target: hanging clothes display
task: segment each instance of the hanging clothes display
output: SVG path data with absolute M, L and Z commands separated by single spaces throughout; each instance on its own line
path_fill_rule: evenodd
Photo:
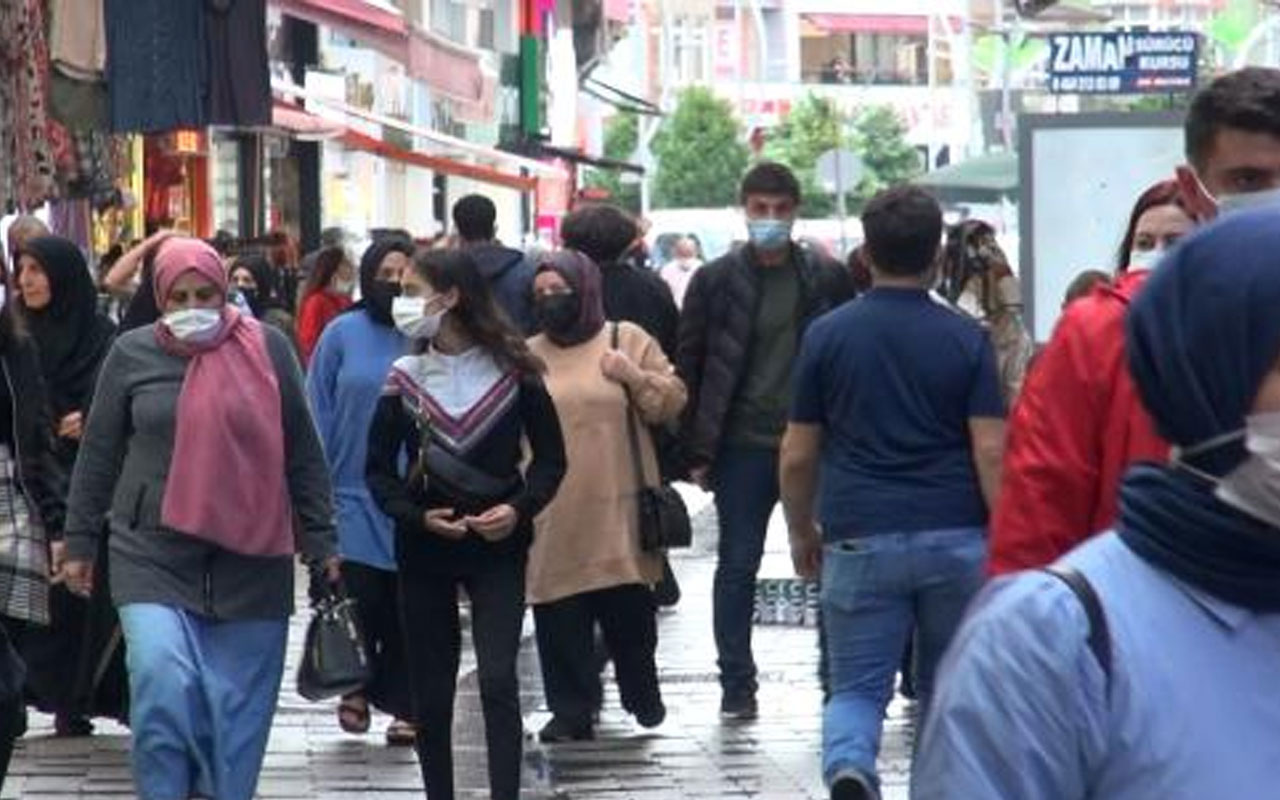
M 267 48 L 266 0 L 207 0 L 205 7 L 205 37 L 208 47 L 208 122 L 215 125 L 264 126 L 271 124 L 271 108 L 270 72 Z M 258 42 L 261 46 L 249 46 Z
M 49 120 L 46 103 L 49 54 L 45 31 L 44 5 L 42 0 L 0 0 L 0 71 L 0 212 L 34 209 L 55 195 L 55 162 L 49 135 Z
M 107 47 L 103 0 L 49 0 L 50 29 L 49 48 L 53 69 L 50 76 L 49 97 L 51 114 L 71 131 L 85 129 L 105 129 L 108 125 L 108 97 L 105 80 Z
M 271 124 L 270 78 L 266 48 L 266 0 L 105 0 L 107 55 L 107 83 L 110 99 L 111 126 L 113 130 L 152 133 L 217 124 L 247 127 Z

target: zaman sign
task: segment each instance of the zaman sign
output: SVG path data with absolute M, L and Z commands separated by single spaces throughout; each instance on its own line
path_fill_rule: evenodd
M 1174 93 L 1193 90 L 1196 84 L 1199 53 L 1199 37 L 1192 32 L 1134 33 L 1107 32 L 1055 34 L 1046 37 L 1050 50 L 1047 65 L 1049 92 L 1056 94 L 1119 94 Z

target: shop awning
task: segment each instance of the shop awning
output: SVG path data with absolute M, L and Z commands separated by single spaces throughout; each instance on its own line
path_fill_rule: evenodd
M 808 22 L 828 34 L 847 34 L 866 33 L 927 36 L 928 32 L 929 19 L 926 15 L 831 13 L 812 13 L 803 15 Z
M 273 102 L 272 117 L 272 127 L 277 128 L 300 140 L 307 141 L 317 141 L 337 137 L 346 131 L 346 127 L 340 124 L 315 115 L 296 105 L 275 98 Z
M 403 15 L 362 0 L 270 0 L 271 4 L 290 16 L 336 30 L 362 41 L 395 58 L 403 60 L 409 28 Z
M 971 201 L 994 202 L 1000 197 L 1016 194 L 1020 181 L 1017 153 L 1003 152 L 968 159 L 928 173 L 915 179 L 912 183 L 935 191 L 941 199 L 960 201 L 967 199 Z
M 349 129 L 341 136 L 342 143 L 352 149 L 365 151 L 388 159 L 438 172 L 501 186 L 524 192 L 533 192 L 537 185 L 537 179 L 510 173 L 484 166 L 465 163 L 441 156 L 435 156 L 402 148 L 365 134 Z

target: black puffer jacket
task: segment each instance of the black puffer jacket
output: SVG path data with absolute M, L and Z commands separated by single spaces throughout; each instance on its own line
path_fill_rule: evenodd
M 737 249 L 697 270 L 687 291 L 681 316 L 676 365 L 689 393 L 681 436 L 689 469 L 712 465 L 720 446 L 725 421 L 739 387 L 750 348 L 760 291 L 759 278 L 750 246 Z M 800 334 L 811 321 L 836 306 L 846 294 L 840 266 L 835 262 L 793 244 L 792 259 L 798 264 L 801 284 Z

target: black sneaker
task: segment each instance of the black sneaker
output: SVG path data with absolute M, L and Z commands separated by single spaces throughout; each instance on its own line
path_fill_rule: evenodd
M 553 716 L 551 720 L 539 731 L 539 741 L 546 744 L 576 741 L 587 741 L 594 738 L 593 726 L 590 721 L 577 723 L 558 716 Z
M 647 729 L 655 728 L 662 724 L 666 717 L 667 712 L 664 704 L 660 700 L 653 707 L 641 710 L 635 713 L 635 717 L 638 724 Z
M 865 776 L 854 770 L 846 770 L 837 774 L 831 785 L 830 792 L 830 800 L 879 800 L 879 794 Z
M 721 718 L 725 720 L 745 721 L 757 719 L 758 715 L 758 705 L 754 694 L 735 695 L 725 694 L 722 699 L 720 711 Z

